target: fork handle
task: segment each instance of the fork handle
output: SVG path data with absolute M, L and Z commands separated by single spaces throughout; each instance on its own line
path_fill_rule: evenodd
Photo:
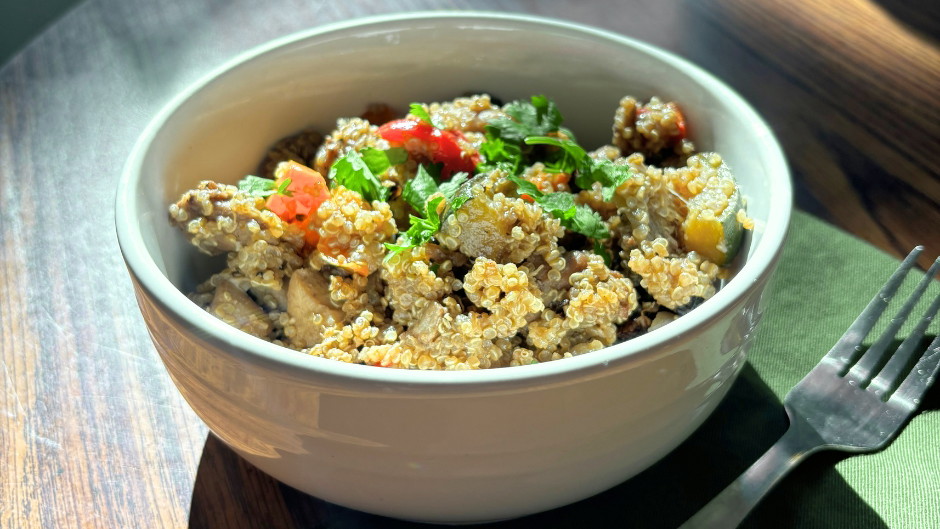
M 749 513 L 774 486 L 793 468 L 809 455 L 822 448 L 822 444 L 810 440 L 791 426 L 779 440 L 741 475 L 678 529 L 733 528 L 738 526 Z

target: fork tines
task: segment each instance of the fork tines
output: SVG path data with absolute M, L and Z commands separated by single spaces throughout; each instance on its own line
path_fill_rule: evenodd
M 919 347 L 931 322 L 940 310 L 940 293 L 935 297 L 926 312 L 909 335 L 896 348 L 892 349 L 897 333 L 940 271 L 940 258 L 937 258 L 884 331 L 865 351 L 861 345 L 884 312 L 923 250 L 922 245 L 914 248 L 822 361 L 837 367 L 840 374 L 860 388 L 868 388 L 886 399 L 897 389 L 897 397 L 902 398 L 910 393 L 911 385 L 918 389 L 917 394 L 932 381 L 940 364 L 940 334 L 936 337 L 918 361 L 916 354 L 924 350 Z M 909 371 L 910 377 L 903 379 Z M 912 366 L 916 359 L 917 365 Z

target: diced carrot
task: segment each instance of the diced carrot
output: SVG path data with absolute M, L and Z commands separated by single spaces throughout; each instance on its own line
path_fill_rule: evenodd
M 315 226 L 310 225 L 320 205 L 331 196 L 324 178 L 316 171 L 297 162 L 289 161 L 279 165 L 275 172 L 276 185 L 280 192 L 271 195 L 266 202 L 266 207 L 285 221 L 304 230 L 305 241 L 308 247 L 315 246 L 319 240 L 319 235 Z M 290 180 L 283 191 L 282 189 L 284 182 Z

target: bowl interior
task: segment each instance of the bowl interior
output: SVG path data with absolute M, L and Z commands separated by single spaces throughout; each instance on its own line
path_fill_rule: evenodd
M 758 222 L 736 267 L 741 268 L 763 246 L 780 246 L 789 212 L 790 192 L 786 167 L 772 133 L 741 99 L 706 73 L 671 55 L 623 37 L 570 24 L 509 16 L 453 14 L 386 17 L 363 24 L 342 24 L 285 38 L 242 55 L 171 103 L 149 128 L 126 170 L 130 182 L 125 206 L 139 231 L 145 249 L 161 273 L 176 287 L 187 292 L 221 265 L 198 254 L 165 220 L 168 204 L 199 181 L 207 179 L 233 183 L 254 170 L 269 146 L 280 138 L 309 126 L 328 133 L 338 117 L 359 115 L 369 102 L 384 102 L 403 109 L 409 103 L 447 100 L 469 92 L 488 92 L 506 101 L 541 93 L 553 98 L 581 143 L 590 149 L 609 142 L 613 114 L 621 97 L 628 94 L 645 99 L 653 95 L 680 103 L 698 150 L 719 151 L 733 169 L 747 199 L 748 213 Z M 770 225 L 773 240 L 763 241 Z M 764 252 L 775 255 L 777 247 Z

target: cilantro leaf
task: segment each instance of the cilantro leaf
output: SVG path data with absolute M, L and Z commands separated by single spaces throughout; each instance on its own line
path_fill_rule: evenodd
M 238 190 L 251 196 L 262 197 L 267 197 L 277 192 L 274 180 L 260 177 L 252 175 L 248 175 L 237 183 Z
M 409 107 L 409 114 L 414 116 L 430 125 L 434 126 L 434 125 L 428 112 L 421 103 L 411 103 Z
M 470 197 L 456 197 L 457 193 L 460 191 L 460 187 L 469 179 L 469 175 L 465 172 L 460 172 L 451 176 L 450 180 L 441 183 L 438 190 L 444 195 L 445 199 L 449 202 L 451 207 L 456 210 L 464 202 Z
M 441 193 L 453 209 L 458 209 L 467 198 L 454 199 L 461 185 L 468 180 L 468 174 L 464 172 L 454 174 L 451 179 L 439 184 L 439 179 L 431 173 L 426 165 L 422 164 L 418 168 L 416 175 L 404 185 L 402 196 L 416 211 L 422 211 L 427 200 L 434 194 Z
M 437 183 L 422 164 L 418 168 L 416 175 L 405 183 L 402 195 L 405 200 L 417 211 L 423 211 L 426 202 L 432 195 L 438 192 L 439 188 Z
M 405 149 L 400 147 L 391 148 L 384 151 L 390 165 L 399 165 L 405 163 L 408 159 L 408 153 Z
M 401 237 L 404 244 L 400 245 L 388 243 L 384 244 L 389 251 L 384 258 L 388 259 L 392 256 L 402 251 L 419 246 L 431 241 L 434 235 L 440 230 L 441 224 L 441 219 L 438 213 L 438 206 L 446 199 L 442 196 L 438 196 L 427 202 L 424 206 L 424 218 L 411 215 L 410 218 L 411 224 L 409 228 Z
M 293 196 L 293 193 L 288 189 L 292 182 L 292 178 L 285 178 L 277 188 L 276 193 L 282 195 L 289 196 Z
M 593 250 L 594 252 L 602 257 L 605 263 L 608 267 L 612 267 L 612 254 L 599 240 L 595 240 Z
M 566 154 L 570 156 L 575 163 L 579 165 L 588 159 L 588 154 L 584 149 L 573 140 L 569 139 L 564 139 L 548 136 L 529 136 L 523 140 L 528 145 L 540 144 L 556 146 L 562 149 Z
M 557 131 L 564 120 L 553 101 L 543 95 L 531 96 L 530 101 L 514 101 L 504 106 L 503 111 L 510 117 L 501 117 L 490 122 L 486 127 L 486 132 L 493 137 L 500 138 L 508 142 L 521 144 L 527 136 L 543 136 L 551 132 Z
M 414 177 L 404 185 L 402 196 L 415 210 L 423 213 L 423 218 L 411 214 L 409 229 L 402 234 L 402 245 L 385 243 L 385 247 L 389 250 L 386 259 L 400 252 L 429 242 L 441 227 L 441 218 L 438 212 L 442 203 L 453 211 L 457 209 L 471 197 L 461 193 L 469 177 L 465 172 L 455 173 L 449 181 L 438 184 L 438 179 L 433 174 L 435 167 L 422 164 Z
M 588 158 L 591 162 L 580 169 L 575 179 L 575 183 L 580 187 L 584 189 L 590 189 L 594 182 L 599 182 L 602 186 L 602 195 L 604 200 L 608 201 L 612 199 L 615 191 L 621 184 L 633 176 L 633 171 L 629 166 L 617 165 L 608 160 L 595 161 Z
M 375 149 L 366 147 L 362 149 L 359 153 L 369 170 L 375 175 L 379 175 L 388 170 L 391 166 L 403 163 L 407 160 L 407 152 L 402 148 L 393 148 L 386 150 Z
M 544 195 L 537 187 L 535 184 L 521 177 L 510 175 L 507 178 L 517 185 L 519 193 L 531 196 L 534 200 L 539 198 Z
M 576 216 L 578 207 L 574 201 L 574 195 L 570 193 L 557 192 L 544 195 L 536 200 L 539 205 L 555 217 L 563 221 L 568 221 Z
M 357 151 L 351 151 L 331 165 L 329 176 L 332 186 L 342 185 L 348 189 L 358 192 L 366 201 L 378 200 L 383 201 L 387 200 L 389 195 L 389 189 L 383 186 L 364 159 Z
M 514 174 L 518 172 L 519 166 L 522 161 L 522 151 L 520 146 L 512 143 L 509 143 L 498 137 L 493 137 L 487 133 L 487 140 L 480 145 L 479 152 L 485 162 L 483 166 L 478 168 L 478 172 L 484 172 L 502 166 L 507 166 L 505 171 Z
M 576 204 L 574 194 L 562 192 L 544 194 L 532 183 L 522 178 L 509 175 L 508 179 L 516 184 L 520 193 L 531 196 L 537 204 L 554 217 L 559 219 L 562 226 L 570 230 L 595 239 L 605 239 L 610 237 L 610 232 L 600 215 L 589 206 Z
M 553 170 L 571 174 L 590 164 L 591 160 L 586 151 L 573 140 L 546 136 L 531 136 L 524 139 L 525 144 L 530 145 L 535 145 L 539 144 L 560 147 L 560 156 L 556 156 L 549 164 Z
M 584 235 L 593 239 L 605 239 L 611 236 L 610 232 L 599 213 L 586 205 L 578 205 L 575 214 L 571 219 L 566 220 L 562 220 L 562 225 L 571 230 Z

